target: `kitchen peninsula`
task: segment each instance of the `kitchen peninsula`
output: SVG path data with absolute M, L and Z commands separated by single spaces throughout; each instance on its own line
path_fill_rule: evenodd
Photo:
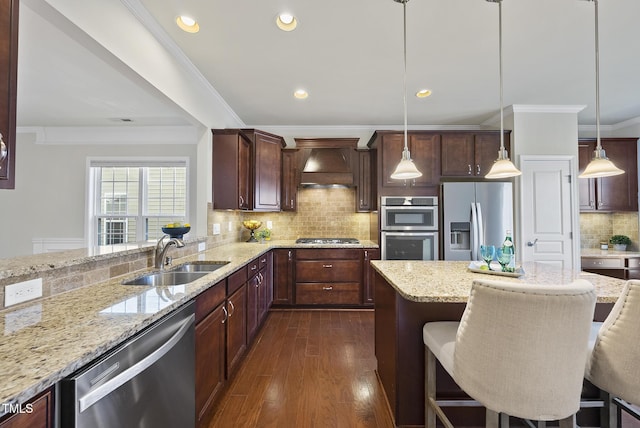
M 423 425 L 424 421 L 424 347 L 422 339 L 422 328 L 425 322 L 460 320 L 474 279 L 486 279 L 543 284 L 567 284 L 578 278 L 586 279 L 594 285 L 597 294 L 596 319 L 603 320 L 609 312 L 621 291 L 626 281 L 594 274 L 570 270 L 562 270 L 540 263 L 524 263 L 523 268 L 525 274 L 519 278 L 474 273 L 466 269 L 470 262 L 450 261 L 373 261 L 375 288 L 375 349 L 378 366 L 378 374 L 382 383 L 397 426 Z M 439 366 L 437 390 L 440 397 L 456 398 L 460 396 L 460 390 Z M 451 415 L 453 425 L 468 425 L 468 418 L 484 418 L 484 409 L 469 408 Z

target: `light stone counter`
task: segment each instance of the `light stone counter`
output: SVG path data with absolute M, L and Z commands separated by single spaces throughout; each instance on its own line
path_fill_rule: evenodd
M 125 340 L 190 300 L 257 257 L 273 248 L 379 248 L 374 242 L 362 240 L 360 244 L 340 245 L 317 245 L 297 244 L 293 241 L 269 241 L 265 244 L 255 243 L 237 243 L 216 247 L 194 255 L 174 260 L 174 266 L 193 260 L 228 261 L 227 265 L 187 285 L 166 287 L 126 286 L 120 284 L 123 280 L 139 276 L 150 269 L 77 289 L 33 302 L 24 303 L 0 312 L 0 330 L 3 334 L 0 338 L 0 417 L 3 413 L 4 403 L 23 403 L 116 346 Z M 44 263 L 42 268 L 47 269 L 47 257 L 55 267 L 65 263 L 76 264 L 80 261 L 90 262 L 103 254 L 90 255 L 86 250 L 77 250 L 78 260 L 66 261 L 52 254 L 34 258 Z M 0 268 L 9 271 L 5 274 L 11 277 L 10 266 L 21 272 L 30 268 L 25 260 L 3 261 Z M 137 246 L 124 251 L 140 251 Z M 38 269 L 41 265 L 33 265 L 31 269 Z
M 592 283 L 596 289 L 597 301 L 601 303 L 610 303 L 615 302 L 625 284 L 624 280 L 584 272 L 569 270 L 561 270 L 549 265 L 541 263 L 526 263 L 522 266 L 525 273 L 522 277 L 517 278 L 471 272 L 467 268 L 470 262 L 466 261 L 371 261 L 372 265 L 403 298 L 416 302 L 466 302 L 474 279 L 487 279 L 540 284 L 567 284 L 579 278 L 585 279 Z
M 640 252 L 624 251 L 618 251 L 611 249 L 607 250 L 593 249 L 581 249 L 581 257 L 588 258 L 629 258 L 640 257 Z

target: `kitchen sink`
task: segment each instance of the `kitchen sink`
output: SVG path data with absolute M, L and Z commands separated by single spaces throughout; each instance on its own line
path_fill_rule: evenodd
M 185 263 L 171 270 L 171 272 L 189 272 L 196 273 L 207 272 L 212 272 L 228 264 L 228 261 L 197 261 Z
M 147 274 L 128 281 L 125 281 L 121 284 L 128 285 L 162 286 L 180 285 L 192 282 L 200 278 L 209 273 L 208 271 L 192 272 L 185 272 L 171 271 L 169 272 L 156 272 Z

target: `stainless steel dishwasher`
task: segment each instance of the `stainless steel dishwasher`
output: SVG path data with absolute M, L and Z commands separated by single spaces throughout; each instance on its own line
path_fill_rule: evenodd
M 162 319 L 123 344 L 102 358 L 61 381 L 60 385 L 61 401 L 61 427 L 85 427 L 158 428 L 195 427 L 195 304 L 191 302 L 167 317 Z

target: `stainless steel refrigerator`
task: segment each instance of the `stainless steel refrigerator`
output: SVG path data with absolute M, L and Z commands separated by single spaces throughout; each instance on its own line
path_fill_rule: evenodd
M 444 182 L 442 186 L 442 195 L 443 239 L 443 252 L 445 260 L 480 260 L 479 246 L 483 244 L 501 246 L 507 230 L 511 231 L 514 242 L 516 239 L 513 228 L 513 205 L 512 182 Z

